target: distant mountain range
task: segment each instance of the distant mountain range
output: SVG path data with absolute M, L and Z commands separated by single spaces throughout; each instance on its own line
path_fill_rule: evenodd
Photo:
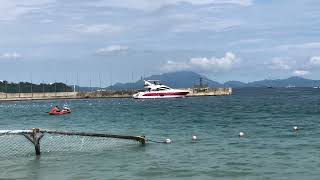
M 309 87 L 320 86 L 320 80 L 313 80 L 307 79 L 300 77 L 298 77 L 294 76 L 296 77 L 292 77 L 285 79 L 266 80 L 264 80 L 252 82 L 245 84 L 246 87 L 267 87 L 265 86 L 272 87 Z
M 234 88 L 253 87 L 309 87 L 320 86 L 320 80 L 313 80 L 307 79 L 300 77 L 292 77 L 285 79 L 278 79 L 272 80 L 268 79 L 246 83 L 239 81 L 230 81 L 223 83 L 219 83 L 197 73 L 188 71 L 182 71 L 178 72 L 165 73 L 160 75 L 154 75 L 144 78 L 147 80 L 160 80 L 164 84 L 174 88 L 189 88 L 195 85 L 199 85 L 200 81 L 200 78 L 202 78 L 203 83 L 211 87 L 230 87 Z M 107 87 L 104 89 L 111 90 L 118 90 L 139 89 L 143 89 L 143 80 L 140 80 L 133 83 L 117 83 L 112 86 Z M 94 91 L 100 88 L 95 87 L 89 88 L 87 87 L 79 87 L 81 91 L 88 91 L 90 88 Z
M 220 83 L 209 79 L 196 73 L 187 71 L 181 71 L 179 72 L 166 73 L 159 75 L 154 75 L 144 78 L 147 80 L 159 80 L 164 84 L 170 87 L 177 88 L 187 88 L 192 87 L 196 84 L 199 84 L 200 78 L 202 78 L 204 84 L 206 84 L 211 87 L 220 87 L 224 85 Z M 107 89 L 119 90 L 128 89 L 143 89 L 144 84 L 143 80 L 140 80 L 134 83 L 117 83 L 112 86 L 107 87 Z

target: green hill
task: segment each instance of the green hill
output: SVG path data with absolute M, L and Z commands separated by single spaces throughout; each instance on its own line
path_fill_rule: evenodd
M 71 92 L 73 89 L 69 86 L 63 83 L 59 83 L 45 84 L 43 83 L 39 84 L 35 84 L 27 82 L 22 82 L 16 83 L 4 81 L 0 81 L 0 92 L 7 93 L 29 93 L 34 92 L 32 93 L 43 92 Z

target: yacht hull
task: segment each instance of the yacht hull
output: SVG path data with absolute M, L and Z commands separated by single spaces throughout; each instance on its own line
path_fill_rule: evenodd
M 154 99 L 171 98 L 181 98 L 186 96 L 189 92 L 187 91 L 179 91 L 175 92 L 140 92 L 136 94 L 133 95 L 133 98 L 138 99 Z

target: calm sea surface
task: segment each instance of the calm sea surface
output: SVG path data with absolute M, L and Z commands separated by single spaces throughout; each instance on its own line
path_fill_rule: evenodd
M 115 147 L 97 148 L 90 151 L 43 152 L 39 159 L 34 156 L 32 146 L 30 152 L 23 152 L 25 146 L 21 146 L 22 154 L 14 156 L 5 155 L 8 151 L 5 143 L 0 144 L 0 179 L 46 179 L 50 180 L 63 179 L 195 179 L 313 179 L 320 179 L 320 90 L 295 88 L 287 89 L 257 89 L 235 89 L 233 95 L 220 97 L 197 97 L 177 99 L 157 100 L 111 99 L 67 100 L 73 111 L 72 114 L 63 116 L 50 116 L 46 114 L 52 104 L 64 105 L 65 100 L 53 101 L 6 102 L 0 102 L 0 129 L 27 129 L 35 127 L 69 131 L 99 132 L 128 135 L 144 135 L 148 138 L 157 141 L 162 141 L 168 138 L 172 139 L 173 144 L 166 144 L 150 143 L 144 146 L 138 144 L 122 145 Z M 15 137 L 11 137 L 13 144 L 19 147 L 19 142 Z M 293 125 L 300 128 L 298 134 L 292 131 Z M 239 139 L 238 135 L 242 130 L 247 136 Z M 193 143 L 191 135 L 197 135 L 198 140 Z

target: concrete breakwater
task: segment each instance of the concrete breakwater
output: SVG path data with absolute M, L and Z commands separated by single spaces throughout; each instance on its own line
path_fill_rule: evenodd
M 78 92 L 77 95 L 78 98 L 127 98 L 132 97 L 133 94 L 137 92 L 138 91 L 130 90 L 127 90 L 123 91 L 112 91 L 94 92 Z
M 33 100 L 52 99 L 60 99 L 73 98 L 77 98 L 77 92 L 54 92 L 36 93 L 1 93 L 0 91 L 0 101 L 3 100 L 13 101 L 26 100 Z
M 189 95 L 188 93 L 187 96 L 220 96 L 231 95 L 232 93 L 232 88 L 204 88 L 200 89 L 196 88 L 188 88 L 190 89 L 185 89 L 189 91 Z
M 97 98 L 131 98 L 133 94 L 137 92 L 138 91 L 133 90 L 129 90 L 127 91 L 116 91 L 94 92 L 61 92 L 39 93 L 1 93 L 0 91 L 0 101 L 2 100 L 6 101 L 33 100 L 57 99 L 74 99 Z M 191 88 L 187 89 L 184 89 L 189 91 L 190 93 L 186 96 L 218 96 L 231 95 L 232 93 L 232 89 L 230 88 L 216 88 L 196 89 Z

